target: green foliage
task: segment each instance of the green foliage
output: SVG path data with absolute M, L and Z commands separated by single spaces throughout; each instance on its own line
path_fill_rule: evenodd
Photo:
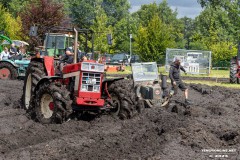
M 15 18 L 8 12 L 7 12 L 5 8 L 0 4 L 0 30 L 5 32 L 5 33 L 9 38 L 14 39 L 21 39 L 20 37 L 22 36 L 21 31 L 22 27 L 21 22 L 22 24 L 21 19 L 20 17 Z
M 94 30 L 95 34 L 95 51 L 100 51 L 100 53 L 103 53 L 108 51 L 109 47 L 107 43 L 106 33 L 111 33 L 111 26 L 107 27 L 107 23 L 108 19 L 106 14 L 102 7 L 101 6 L 102 0 L 98 0 L 97 4 L 96 5 L 95 10 L 96 18 L 95 18 L 93 26 L 91 28 Z
M 169 48 L 174 47 L 175 43 L 174 41 L 174 37 L 171 36 L 172 28 L 162 22 L 158 15 L 155 15 L 150 22 L 147 27 L 145 27 L 141 26 L 139 29 L 136 40 L 137 48 L 137 52 L 143 61 L 156 61 L 160 62 L 164 59 L 165 53 L 166 48 Z
M 130 5 L 128 0 L 103 0 L 102 7 L 105 11 L 107 15 L 108 19 L 108 25 L 115 26 L 116 23 L 124 18 L 125 18 L 129 15 L 129 11 Z
M 8 8 L 11 13 L 14 17 L 16 17 L 20 14 L 19 13 L 23 12 L 24 8 L 30 3 L 30 0 L 11 0 L 9 3 L 9 8 Z
M 38 36 L 36 37 L 30 37 L 29 43 L 33 45 L 32 47 L 35 46 L 43 45 L 43 40 L 45 36 L 45 35 L 52 27 L 60 25 L 64 18 L 63 5 L 58 3 L 56 3 L 51 0 L 36 0 L 33 4 L 33 1 L 31 4 L 27 5 L 23 13 L 22 11 L 21 16 L 23 23 L 23 32 L 27 37 L 31 26 L 35 25 L 38 26 Z
M 231 43 L 222 41 L 211 45 L 209 48 L 212 52 L 212 58 L 213 62 L 217 62 L 226 60 L 229 61 L 232 57 L 236 56 L 237 52 L 237 50 L 236 45 L 235 47 L 233 43 Z
M 88 1 L 90 0 L 80 0 L 76 1 L 69 1 L 70 5 L 70 16 L 75 24 L 80 28 L 90 28 L 93 24 L 96 17 L 96 15 L 94 11 L 95 10 L 95 6 L 96 0 Z

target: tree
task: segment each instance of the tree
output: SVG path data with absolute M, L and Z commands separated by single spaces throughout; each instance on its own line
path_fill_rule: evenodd
M 136 37 L 137 52 L 143 61 L 153 61 L 162 62 L 164 61 L 165 53 L 166 48 L 170 48 L 175 46 L 174 38 L 171 34 L 173 28 L 170 27 L 162 22 L 158 15 L 155 15 L 150 22 L 147 27 L 145 27 L 141 26 L 138 31 L 137 38 Z
M 20 14 L 19 13 L 23 12 L 24 8 L 29 4 L 31 0 L 11 0 L 9 3 L 9 8 L 8 8 L 11 13 L 14 17 L 16 17 Z
M 238 0 L 203 0 L 198 0 L 202 7 L 208 8 L 210 7 L 216 11 L 220 9 L 226 11 L 228 17 L 230 21 L 234 28 L 232 29 L 235 41 L 236 44 L 239 41 L 240 35 L 239 29 L 240 25 L 240 1 Z
M 21 23 L 21 18 L 19 17 L 15 18 L 8 12 L 7 12 L 5 8 L 0 4 L 0 29 L 2 32 L 3 30 L 5 34 L 12 39 L 20 39 L 21 35 L 22 37 L 21 31 L 22 27 Z
M 143 5 L 140 10 L 133 14 L 134 17 L 139 20 L 141 25 L 146 27 L 155 15 L 159 15 L 158 16 L 164 24 L 167 24 L 170 28 L 174 28 L 171 34 L 174 38 L 176 42 L 176 47 L 181 48 L 182 48 L 186 45 L 183 43 L 184 39 L 182 31 L 184 27 L 183 23 L 181 23 L 181 21 L 177 19 L 177 11 L 173 11 L 168 5 L 167 1 L 165 0 L 159 4 L 158 6 L 156 2 L 147 5 Z
M 88 1 L 90 0 L 79 0 L 77 1 L 70 1 L 70 16 L 72 19 L 73 23 L 77 25 L 77 27 L 82 28 L 90 28 L 92 24 L 93 26 L 94 20 L 96 18 L 95 11 L 94 12 L 95 8 L 96 0 Z
M 192 37 L 194 32 L 195 27 L 194 24 L 194 20 L 190 18 L 186 17 L 184 17 L 180 19 L 181 22 L 184 26 L 183 30 L 181 31 L 183 34 L 185 46 L 186 49 L 190 49 L 190 42 L 192 41 Z
M 43 40 L 45 35 L 52 27 L 60 25 L 64 18 L 63 5 L 58 3 L 54 3 L 53 1 L 49 0 L 37 0 L 37 1 L 26 6 L 27 7 L 23 10 L 25 11 L 21 13 L 22 21 L 24 22 L 23 25 L 23 33 L 28 36 L 30 27 L 34 25 L 38 26 L 38 36 L 36 37 L 30 37 L 30 38 L 29 42 L 35 46 L 41 45 L 43 44 Z
M 128 0 L 103 0 L 102 7 L 105 11 L 107 15 L 108 19 L 108 25 L 115 26 L 116 23 L 122 19 L 127 17 L 129 15 L 129 11 L 130 5 Z
M 107 27 L 107 23 L 108 19 L 106 14 L 102 7 L 101 6 L 102 0 L 97 0 L 97 3 L 95 9 L 96 18 L 95 19 L 92 27 L 90 27 L 94 30 L 95 34 L 95 49 L 96 51 L 100 51 L 100 53 L 104 53 L 108 51 L 109 47 L 107 43 L 106 33 L 111 33 L 111 26 Z

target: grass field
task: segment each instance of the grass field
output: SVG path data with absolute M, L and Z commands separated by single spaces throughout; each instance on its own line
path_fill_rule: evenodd
M 240 84 L 233 84 L 220 82 L 216 82 L 218 81 L 218 78 L 229 78 L 229 70 L 211 70 L 211 72 L 208 76 L 207 74 L 202 75 L 188 74 L 186 75 L 182 73 L 182 76 L 195 77 L 207 77 L 216 78 L 216 81 L 197 80 L 184 80 L 185 83 L 194 83 L 205 84 L 211 86 L 219 86 L 231 88 L 235 88 L 240 89 Z M 125 71 L 121 72 L 109 72 L 106 74 L 131 74 L 131 68 L 130 66 L 126 66 Z M 164 67 L 159 67 L 158 69 L 159 73 L 161 73 L 165 75 L 168 75 L 167 71 L 166 73 Z
M 205 74 L 200 75 L 192 74 L 186 74 L 188 75 L 182 74 L 182 76 L 197 77 L 209 77 L 224 78 L 229 78 L 229 70 L 211 70 L 211 73 L 209 75 Z M 126 66 L 125 69 L 125 71 L 121 72 L 107 72 L 107 74 L 131 74 L 131 68 L 130 66 Z M 167 74 L 169 73 L 165 72 L 165 68 L 163 67 L 159 67 L 158 69 L 159 73 L 161 73 L 165 75 L 169 75 Z

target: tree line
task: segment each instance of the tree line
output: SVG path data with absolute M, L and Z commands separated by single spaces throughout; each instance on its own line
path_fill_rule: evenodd
M 33 46 L 38 46 L 43 44 L 44 35 L 48 32 L 48 29 L 54 26 L 74 27 L 89 29 L 93 30 L 95 39 L 94 46 L 95 50 L 103 53 L 107 52 L 114 53 L 122 52 L 129 53 L 129 48 L 130 34 L 132 34 L 132 50 L 134 54 L 138 54 L 143 61 L 156 61 L 160 62 L 164 61 L 166 48 L 175 48 L 197 50 L 208 50 L 212 51 L 212 58 L 213 62 L 224 61 L 228 61 L 237 54 L 237 44 L 240 40 L 240 0 L 197 0 L 202 7 L 202 11 L 198 16 L 193 19 L 187 17 L 179 18 L 177 10 L 172 10 L 166 0 L 158 4 L 154 3 L 142 5 L 140 9 L 133 13 L 129 13 L 130 5 L 128 0 L 33 0 L 0 0 L 0 30 L 12 39 L 21 39 L 27 41 Z M 29 30 L 32 25 L 38 26 L 38 36 L 34 37 L 29 37 Z M 106 35 L 112 33 L 112 45 L 108 45 Z

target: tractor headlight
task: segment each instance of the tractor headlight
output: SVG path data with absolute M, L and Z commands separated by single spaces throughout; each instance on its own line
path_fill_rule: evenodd
M 87 86 L 86 85 L 82 85 L 81 91 L 87 91 Z
M 86 71 L 91 71 L 100 72 L 104 72 L 104 64 L 94 63 L 82 62 L 81 70 Z

